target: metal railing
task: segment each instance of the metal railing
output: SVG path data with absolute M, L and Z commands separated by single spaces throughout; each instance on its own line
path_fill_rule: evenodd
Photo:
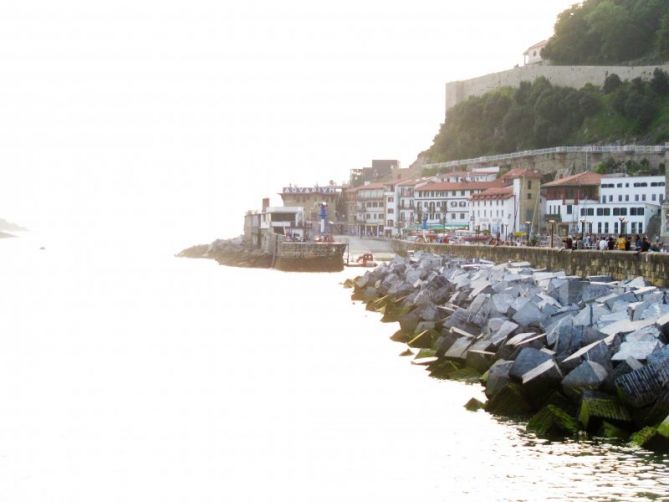
M 565 146 L 515 152 L 506 154 L 493 155 L 467 159 L 456 160 L 445 162 L 425 164 L 422 168 L 444 168 L 457 167 L 471 164 L 480 163 L 496 162 L 534 156 L 569 153 L 624 153 L 653 154 L 664 154 L 669 148 L 669 144 L 663 145 L 610 145 L 600 146 L 596 145 L 580 146 Z

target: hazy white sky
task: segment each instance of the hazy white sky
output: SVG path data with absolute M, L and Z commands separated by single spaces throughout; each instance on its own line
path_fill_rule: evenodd
M 134 226 L 175 233 L 194 226 L 224 235 L 241 230 L 241 213 L 290 182 L 302 185 L 347 180 L 349 169 L 369 165 L 372 158 L 397 158 L 405 168 L 429 145 L 444 116 L 444 82 L 507 69 L 521 62 L 523 49 L 551 35 L 556 15 L 574 2 L 569 0 L 470 0 L 458 2 L 427 0 L 408 2 L 344 0 L 337 2 L 247 0 L 141 1 L 92 2 L 88 0 L 38 1 L 4 2 L 0 15 L 0 217 L 39 227 L 53 228 L 62 224 L 115 230 Z

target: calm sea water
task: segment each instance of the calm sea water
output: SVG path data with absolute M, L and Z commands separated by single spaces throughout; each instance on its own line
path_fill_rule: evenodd
M 463 409 L 466 400 L 483 395 L 479 386 L 430 379 L 421 368 L 398 356 L 405 347 L 388 339 L 397 326 L 379 323 L 379 316 L 350 301 L 340 282 L 355 271 L 330 274 L 304 274 L 222 267 L 211 261 L 172 258 L 181 246 L 92 239 L 30 235 L 0 243 L 0 501 L 271 501 L 629 500 L 669 497 L 669 458 L 625 446 L 593 442 L 545 442 L 525 433 L 522 425 Z

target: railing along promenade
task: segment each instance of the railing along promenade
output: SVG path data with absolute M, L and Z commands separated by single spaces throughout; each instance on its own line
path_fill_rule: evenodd
M 444 162 L 425 164 L 422 168 L 445 168 L 458 167 L 472 164 L 498 162 L 534 156 L 560 154 L 577 153 L 587 154 L 592 153 L 626 153 L 649 154 L 665 154 L 669 146 L 665 145 L 606 145 L 600 146 L 596 145 L 580 146 L 565 146 L 515 152 L 506 154 L 493 155 L 467 159 L 456 160 Z

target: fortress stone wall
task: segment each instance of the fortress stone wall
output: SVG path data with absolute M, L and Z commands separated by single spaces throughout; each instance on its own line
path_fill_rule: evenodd
M 450 82 L 446 83 L 446 114 L 450 108 L 472 96 L 479 96 L 502 87 L 518 87 L 521 81 L 528 81 L 532 82 L 539 77 L 546 77 L 553 85 L 572 87 L 578 89 L 589 83 L 595 85 L 601 86 L 608 75 L 616 73 L 622 80 L 631 80 L 638 77 L 647 80 L 651 78 L 655 68 L 660 68 L 669 73 L 669 64 L 650 66 L 559 66 L 536 64 L 516 68 L 467 80 Z

